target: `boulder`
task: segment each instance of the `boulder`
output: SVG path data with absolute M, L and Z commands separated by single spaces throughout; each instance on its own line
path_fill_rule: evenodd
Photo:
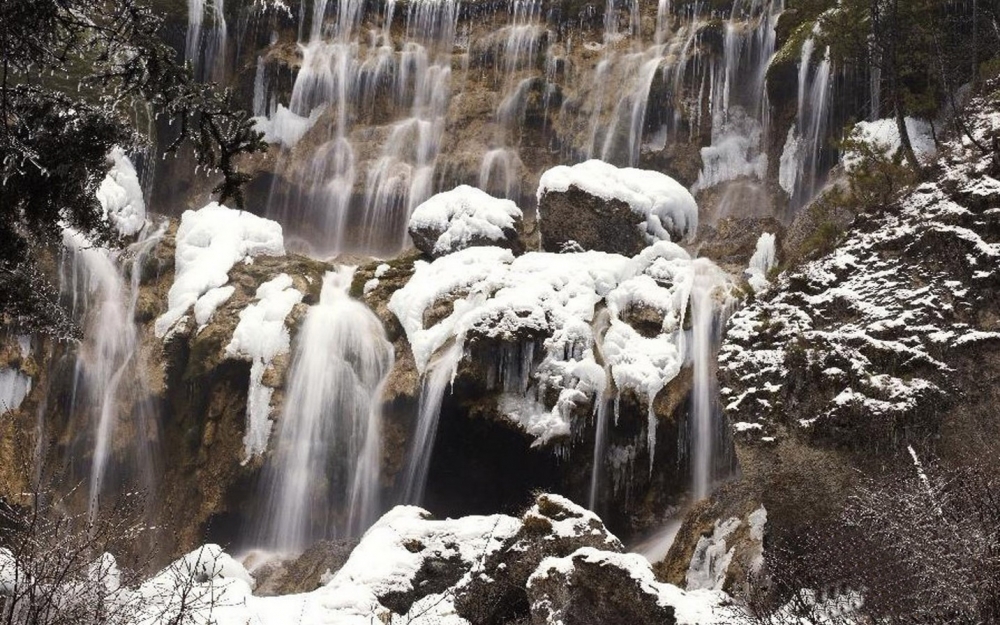
M 529 578 L 541 562 L 547 558 L 564 557 L 583 547 L 589 547 L 615 553 L 623 552 L 622 543 L 606 529 L 600 518 L 595 514 L 558 495 L 544 494 L 537 497 L 535 504 L 522 516 L 520 529 L 501 548 L 486 556 L 481 565 L 457 585 L 455 591 L 455 607 L 458 614 L 471 622 L 483 625 L 504 623 L 527 614 L 529 605 L 526 587 Z
M 452 190 L 437 194 L 418 206 L 410 217 L 409 234 L 415 246 L 425 254 L 434 258 L 475 246 L 496 246 L 512 250 L 516 255 L 524 251 L 519 236 L 523 213 L 512 201 L 496 198 L 479 189 L 464 184 Z
M 609 623 L 628 623 L 632 625 L 671 625 L 676 624 L 675 609 L 666 599 L 664 590 L 668 587 L 655 581 L 647 561 L 638 555 L 609 552 L 586 547 L 565 558 L 546 558 L 528 580 L 527 591 L 531 607 L 531 622 L 535 625 L 558 623 L 565 625 L 603 625 Z M 679 589 L 669 588 L 679 594 Z
M 618 168 L 602 161 L 592 160 L 571 167 L 561 166 L 550 169 L 542 175 L 537 194 L 542 247 L 545 251 L 594 250 L 633 256 L 652 243 L 662 240 L 678 241 L 694 233 L 697 228 L 698 206 L 688 190 L 672 178 L 658 172 L 629 168 Z

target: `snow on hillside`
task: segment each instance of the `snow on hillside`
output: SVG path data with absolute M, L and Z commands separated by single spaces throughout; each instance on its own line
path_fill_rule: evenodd
M 1000 281 L 997 259 L 1000 255 L 1000 181 L 989 174 L 990 162 L 966 138 L 948 145 L 943 174 L 908 193 L 899 204 L 876 214 L 862 215 L 835 251 L 781 276 L 777 284 L 766 294 L 733 315 L 719 356 L 724 406 L 742 436 L 770 442 L 786 428 L 804 430 L 837 440 L 850 435 L 851 423 L 890 424 L 920 417 L 922 406 L 939 406 L 949 395 L 954 360 L 1000 338 L 989 303 Z M 1000 129 L 1000 114 L 980 114 L 972 121 L 980 138 Z

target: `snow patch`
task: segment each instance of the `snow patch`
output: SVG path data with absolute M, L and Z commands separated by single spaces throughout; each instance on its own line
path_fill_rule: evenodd
M 428 230 L 441 233 L 434 244 L 433 251 L 435 255 L 443 255 L 468 247 L 473 241 L 503 241 L 506 237 L 504 231 L 514 229 L 516 221 L 521 219 L 522 213 L 513 201 L 496 198 L 479 189 L 466 185 L 462 185 L 451 190 L 437 194 L 415 208 L 409 222 L 409 231 Z
M 303 294 L 292 287 L 292 278 L 284 273 L 262 284 L 256 291 L 256 302 L 251 304 L 240 312 L 239 321 L 232 338 L 225 350 L 226 357 L 248 360 L 252 363 L 247 403 L 247 421 L 244 439 L 244 462 L 266 450 L 271 428 L 270 419 L 270 401 L 274 390 L 262 384 L 264 372 L 278 355 L 287 354 L 290 348 L 290 336 L 285 320 L 295 305 L 302 301 Z
M 112 167 L 96 192 L 97 198 L 102 208 L 104 219 L 109 220 L 118 232 L 125 236 L 133 236 L 141 230 L 146 221 L 146 209 L 141 185 L 135 167 L 120 147 L 114 147 L 108 157 Z
M 263 134 L 263 140 L 268 143 L 279 144 L 288 149 L 294 147 L 316 122 L 323 109 L 321 108 L 314 109 L 307 118 L 296 114 L 281 104 L 278 104 L 276 109 L 270 118 L 261 116 L 252 118 L 254 129 Z
M 231 296 L 234 288 L 225 286 L 229 281 L 228 272 L 239 261 L 249 262 L 257 255 L 285 255 L 281 225 L 276 222 L 255 216 L 251 213 L 233 210 L 214 202 L 197 211 L 186 211 L 182 216 L 176 237 L 175 268 L 174 282 L 168 293 L 168 310 L 155 321 L 156 337 L 163 338 L 193 306 L 198 327 L 206 325 L 217 307 Z
M 849 138 L 869 144 L 888 157 L 893 156 L 901 147 L 902 143 L 897 123 L 893 117 L 869 122 L 860 122 L 853 127 Z M 925 160 L 936 155 L 937 151 L 930 123 L 926 121 L 907 117 L 904 122 L 915 154 L 919 160 Z M 849 151 L 842 156 L 844 167 L 849 171 L 859 164 L 859 156 Z

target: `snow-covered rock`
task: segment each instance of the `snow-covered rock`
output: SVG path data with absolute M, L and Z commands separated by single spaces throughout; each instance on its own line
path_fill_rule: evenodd
M 459 615 L 473 623 L 497 623 L 514 616 L 526 603 L 526 587 L 529 577 L 545 558 L 566 556 L 583 547 L 591 547 L 612 552 L 623 552 L 622 543 L 606 529 L 597 515 L 561 496 L 550 494 L 538 495 L 535 504 L 523 516 L 518 529 L 502 548 L 486 556 L 479 565 L 455 587 L 454 604 Z
M 697 231 L 698 208 L 693 196 L 678 182 L 663 173 L 631 168 L 618 168 L 600 160 L 591 160 L 572 166 L 559 166 L 542 173 L 537 194 L 542 244 L 545 251 L 558 252 L 573 246 L 582 249 L 633 255 L 648 245 L 660 241 L 679 241 Z
M 302 301 L 303 294 L 292 286 L 292 278 L 283 273 L 258 287 L 255 301 L 239 313 L 239 322 L 225 351 L 228 357 L 245 359 L 251 362 L 250 382 L 247 400 L 247 423 L 244 438 L 245 461 L 254 455 L 262 453 L 266 450 L 271 428 L 269 419 L 273 389 L 263 384 L 264 374 L 277 356 L 288 353 L 290 348 L 290 334 L 285 321 L 295 305 Z
M 216 308 L 232 295 L 234 289 L 227 287 L 229 270 L 239 261 L 250 263 L 255 256 L 262 255 L 280 256 L 285 253 L 281 226 L 276 222 L 258 217 L 250 213 L 231 209 L 214 202 L 197 211 L 186 211 L 182 216 L 176 237 L 175 268 L 174 282 L 168 293 L 167 311 L 157 319 L 155 326 L 156 336 L 163 338 L 193 307 L 196 324 L 201 327 L 208 323 Z
M 683 328 L 696 275 L 714 276 L 718 306 L 724 306 L 731 285 L 726 277 L 706 259 L 693 259 L 675 243 L 660 241 L 631 258 L 595 251 L 564 254 L 531 253 L 515 258 L 509 250 L 493 247 L 471 248 L 428 262 L 418 261 L 410 281 L 392 295 L 389 306 L 406 333 L 419 372 L 424 372 L 435 353 L 446 345 L 492 342 L 506 349 L 532 349 L 539 343 L 545 351 L 540 363 L 492 375 L 521 396 L 518 401 L 501 402 L 513 421 L 533 435 L 540 444 L 568 435 L 574 410 L 613 390 L 635 392 L 652 412 L 653 399 L 679 372 L 687 355 Z M 550 389 L 557 392 L 554 405 L 543 402 Z M 597 318 L 597 306 L 605 303 L 608 316 Z M 643 324 L 636 322 L 637 311 L 643 311 Z
M 782 276 L 769 291 L 732 316 L 720 354 L 722 400 L 731 422 L 743 423 L 737 439 L 770 443 L 784 432 L 801 432 L 814 441 L 856 446 L 890 444 L 903 432 L 935 432 L 959 386 L 971 388 L 960 372 L 967 358 L 974 360 L 1000 338 L 992 312 L 986 312 L 1000 282 L 997 266 L 1000 249 L 995 233 L 1000 226 L 1000 183 L 990 173 L 990 159 L 960 140 L 947 144 L 943 175 L 920 185 L 882 212 L 864 216 L 864 226 L 852 229 L 835 250 Z M 1000 122 L 994 114 L 971 117 L 970 123 L 982 138 L 996 132 Z M 891 135 L 894 125 L 880 122 L 862 127 L 876 140 L 879 127 Z
M 522 216 L 521 210 L 510 200 L 496 198 L 479 189 L 464 184 L 451 190 L 437 194 L 415 208 L 409 220 L 409 233 L 416 247 L 429 256 L 437 257 L 473 246 L 494 246 L 507 248 L 519 253 L 522 247 L 518 237 Z
M 724 594 L 702 590 L 686 592 L 674 586 L 656 581 L 649 564 L 642 556 L 605 551 L 585 546 L 566 557 L 546 558 L 528 580 L 527 585 L 533 623 L 563 623 L 567 625 L 603 625 L 608 623 L 704 625 L 733 622 L 738 614 L 723 605 Z

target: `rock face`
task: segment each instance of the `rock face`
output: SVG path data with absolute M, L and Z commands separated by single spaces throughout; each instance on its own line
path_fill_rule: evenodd
M 524 251 L 520 238 L 522 211 L 510 200 L 495 198 L 476 188 L 463 185 L 449 191 L 437 194 L 416 208 L 410 218 L 409 233 L 415 246 L 425 254 L 434 258 L 474 246 L 496 246 L 512 250 L 516 255 Z
M 549 170 L 542 175 L 537 194 L 542 247 L 547 252 L 558 252 L 578 250 L 594 250 L 633 256 L 655 241 L 664 240 L 679 241 L 697 229 L 698 209 L 694 199 L 684 187 L 666 175 L 651 171 L 617 167 L 601 161 L 592 160 L 571 167 L 561 166 Z
M 783 274 L 774 286 L 733 315 L 721 350 L 719 374 L 725 412 L 734 434 L 742 477 L 713 497 L 714 513 L 691 512 L 673 557 L 689 562 L 699 537 L 713 533 L 712 519 L 741 516 L 763 503 L 774 531 L 791 531 L 835 513 L 856 487 L 859 475 L 875 474 L 895 465 L 912 469 L 909 445 L 919 457 L 932 457 L 947 465 L 954 463 L 996 467 L 1000 429 L 995 418 L 1000 370 L 996 347 L 1000 338 L 1000 317 L 996 314 L 1000 285 L 997 257 L 1000 253 L 1000 174 L 991 158 L 959 140 L 944 145 L 941 160 L 928 181 L 908 190 L 888 205 L 858 215 L 849 231 L 828 243 L 832 249 Z M 968 123 L 980 142 L 1000 132 L 994 104 L 978 99 L 971 104 Z M 679 582 L 677 570 L 668 579 Z
M 528 581 L 528 591 L 533 625 L 546 625 L 550 623 L 563 623 L 567 625 L 603 625 L 609 623 L 654 623 L 672 625 L 676 623 L 675 608 L 662 600 L 647 563 L 641 556 L 603 551 L 591 548 L 583 548 L 566 557 L 545 559 Z
M 709 258 L 734 273 L 740 273 L 747 265 L 755 251 L 760 234 L 766 233 L 775 234 L 780 246 L 785 228 L 774 218 L 751 218 L 729 217 L 722 219 L 713 225 L 701 224 L 697 240 L 698 254 Z

